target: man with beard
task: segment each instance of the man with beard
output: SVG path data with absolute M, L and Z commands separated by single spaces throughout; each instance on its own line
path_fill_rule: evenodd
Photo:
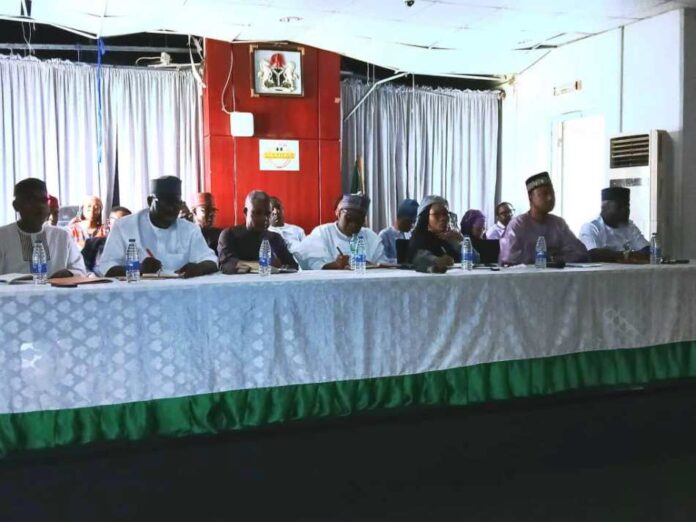
M 537 239 L 541 236 L 545 237 L 548 259 L 552 261 L 579 262 L 587 261 L 589 257 L 586 249 L 582 242 L 577 239 L 563 219 L 550 213 L 555 205 L 555 192 L 548 172 L 543 172 L 527 178 L 526 183 L 530 205 L 529 212 L 519 215 L 512 219 L 500 241 L 500 263 L 505 265 L 528 264 L 533 264 L 535 260 Z
M 125 275 L 126 251 L 130 239 L 135 239 L 139 254 L 141 273 L 175 272 L 186 278 L 206 275 L 217 271 L 217 258 L 214 252 L 208 247 L 198 226 L 185 220 L 178 218 L 182 205 L 181 194 L 181 180 L 173 176 L 166 176 L 151 180 L 151 194 L 147 197 L 148 208 L 117 220 L 107 239 L 101 259 L 96 269 L 99 274 L 116 277 Z
M 49 200 L 45 183 L 37 178 L 29 178 L 21 181 L 15 185 L 13 207 L 19 215 L 19 221 L 0 227 L 0 274 L 15 273 L 30 274 L 34 242 L 40 241 L 44 247 L 47 259 L 47 271 L 49 278 L 67 277 L 86 274 L 85 266 L 79 249 L 66 230 L 48 224 L 47 219 L 50 213 Z
M 649 243 L 635 224 L 629 219 L 630 213 L 630 189 L 623 187 L 612 187 L 601 190 L 601 212 L 599 217 L 592 221 L 583 225 L 580 232 L 580 239 L 585 245 L 589 252 L 590 258 L 594 261 L 611 262 L 647 263 L 649 259 Z

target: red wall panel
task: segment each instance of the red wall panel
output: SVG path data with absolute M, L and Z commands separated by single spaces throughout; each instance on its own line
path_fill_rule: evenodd
M 321 178 L 320 183 L 321 190 L 320 197 L 320 222 L 323 223 L 331 221 L 335 219 L 335 212 L 334 205 L 338 198 L 342 192 L 342 182 L 340 172 L 340 161 L 341 147 L 339 141 L 333 141 L 323 140 L 319 142 L 320 144 L 320 174 Z
M 247 44 L 232 44 L 206 39 L 206 64 L 204 80 L 207 86 L 204 94 L 205 176 L 206 189 L 214 193 L 219 210 L 217 225 L 228 226 L 243 221 L 243 199 L 251 189 L 261 189 L 279 197 L 284 202 L 288 222 L 297 224 L 309 231 L 318 224 L 334 219 L 332 204 L 340 193 L 340 55 L 305 46 L 302 69 L 304 95 L 300 97 L 252 96 L 251 46 Z M 259 139 L 291 139 L 300 141 L 300 171 L 259 171 Z M 232 138 L 229 133 L 229 116 L 222 111 L 223 89 L 226 109 L 252 113 L 254 117 L 254 138 Z M 231 62 L 233 66 L 230 80 L 225 90 Z M 237 201 L 237 212 L 234 211 L 233 201 Z
M 217 226 L 228 226 L 234 222 L 234 203 L 235 199 L 234 180 L 234 139 L 230 136 L 213 136 L 209 137 L 210 145 L 210 156 L 209 163 L 210 175 L 205 178 L 210 179 L 210 185 L 205 189 L 213 193 L 218 210 L 217 221 Z
M 239 169 L 238 178 L 238 191 L 237 195 L 238 209 L 237 218 L 240 223 L 244 221 L 243 213 L 244 199 L 249 191 L 256 189 L 263 190 L 279 198 L 284 202 L 287 221 L 310 230 L 318 222 L 319 214 L 317 202 L 319 198 L 319 189 L 318 146 L 316 140 L 300 140 L 300 171 L 259 171 L 259 150 L 258 139 L 239 139 L 237 143 L 238 147 L 238 165 L 246 165 L 243 172 Z
M 340 110 L 340 82 L 333 79 L 340 78 L 340 56 L 334 53 L 322 52 L 319 54 L 318 69 L 318 76 L 319 82 L 322 87 L 318 93 L 319 139 L 326 140 L 339 140 L 341 127 Z

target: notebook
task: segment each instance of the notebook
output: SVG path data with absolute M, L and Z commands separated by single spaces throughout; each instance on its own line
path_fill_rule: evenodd
M 12 273 L 0 275 L 0 283 L 12 284 L 16 284 L 32 282 L 33 278 L 32 274 Z
M 75 287 L 79 285 L 110 283 L 113 281 L 108 278 L 77 276 L 71 276 L 73 277 L 57 278 L 53 278 L 48 280 L 51 286 L 60 287 Z

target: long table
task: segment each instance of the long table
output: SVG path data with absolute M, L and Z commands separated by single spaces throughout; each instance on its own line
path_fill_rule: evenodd
M 462 405 L 484 401 L 548 394 L 587 387 L 625 385 L 696 376 L 696 266 L 607 266 L 544 271 L 514 267 L 497 272 L 452 270 L 444 276 L 397 270 L 369 270 L 363 277 L 349 272 L 306 272 L 268 277 L 214 275 L 192 280 L 143 281 L 134 285 L 121 282 L 67 289 L 18 285 L 0 287 L 0 452 L 127 439 L 218 432 L 302 419 L 351 414 L 376 409 L 429 405 Z

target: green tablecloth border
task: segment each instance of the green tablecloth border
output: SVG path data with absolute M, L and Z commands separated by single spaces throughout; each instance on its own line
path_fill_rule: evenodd
M 462 406 L 481 402 L 548 395 L 584 388 L 640 385 L 657 381 L 696 377 L 696 340 L 642 348 L 593 351 L 541 358 L 490 363 L 411 375 L 251 389 L 83 408 L 6 414 L 0 415 L 0 454 L 5 455 L 18 451 L 80 445 L 96 442 L 138 440 L 153 436 L 179 437 L 196 434 L 210 434 L 299 420 L 348 415 L 363 412 L 423 406 Z

